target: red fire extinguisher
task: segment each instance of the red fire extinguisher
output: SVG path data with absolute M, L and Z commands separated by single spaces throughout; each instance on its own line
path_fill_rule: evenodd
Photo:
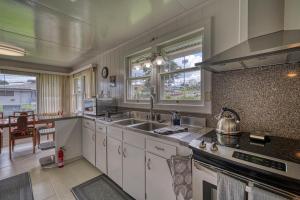
M 64 152 L 62 151 L 64 151 L 62 147 L 60 147 L 60 149 L 58 151 L 58 167 L 60 168 L 64 167 Z

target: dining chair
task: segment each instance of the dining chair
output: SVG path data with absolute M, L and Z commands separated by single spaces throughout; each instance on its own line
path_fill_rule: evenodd
M 14 118 L 15 117 L 23 115 L 34 115 L 34 111 L 16 111 L 14 112 L 13 113 Z
M 2 153 L 3 141 L 3 130 L 4 129 L 0 128 L 0 155 Z M 0 119 L 3 119 L 3 112 L 0 112 Z
M 34 115 L 33 115 L 22 115 L 18 116 L 9 116 L 9 155 L 11 160 L 11 155 L 15 145 L 15 140 L 29 138 L 31 137 L 32 138 L 33 146 L 33 153 L 35 153 L 36 139 L 35 117 Z

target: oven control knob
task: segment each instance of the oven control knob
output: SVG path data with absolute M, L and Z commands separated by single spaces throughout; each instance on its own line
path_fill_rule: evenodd
M 212 152 L 218 151 L 218 148 L 216 142 L 213 142 L 210 149 Z
M 206 148 L 206 144 L 203 139 L 202 141 L 201 139 L 199 146 L 199 148 L 204 149 Z

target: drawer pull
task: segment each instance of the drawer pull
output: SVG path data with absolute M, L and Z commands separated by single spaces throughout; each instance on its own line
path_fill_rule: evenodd
M 161 147 L 155 146 L 155 150 L 156 149 L 160 151 L 165 151 L 165 149 Z
M 127 157 L 126 152 L 126 148 L 124 148 L 123 151 L 123 157 L 126 158 Z
M 118 150 L 118 154 L 121 155 L 121 151 L 120 150 L 121 146 L 119 144 Z
M 151 170 L 150 164 L 151 160 L 150 157 L 147 162 L 147 166 L 148 170 Z

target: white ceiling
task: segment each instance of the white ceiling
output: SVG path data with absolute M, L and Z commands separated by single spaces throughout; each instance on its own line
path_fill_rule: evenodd
M 135 37 L 140 34 L 147 31 L 163 22 L 172 18 L 202 3 L 207 0 L 0 0 L 0 41 L 18 46 L 26 49 L 28 54 L 24 57 L 14 57 L 0 56 L 0 59 L 6 59 L 65 67 L 70 67 L 82 61 Z

